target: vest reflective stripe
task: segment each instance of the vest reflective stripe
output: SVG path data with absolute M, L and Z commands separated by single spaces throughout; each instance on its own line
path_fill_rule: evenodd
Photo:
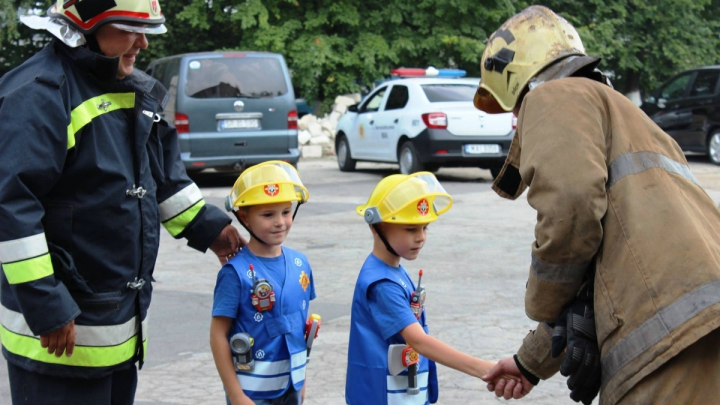
M 697 288 L 661 310 L 654 316 L 631 332 L 614 346 L 609 351 L 601 360 L 603 387 L 609 382 L 611 378 L 634 359 L 665 338 L 679 327 L 706 309 L 720 302 L 720 279 Z
M 400 391 L 405 392 L 408 387 L 408 379 L 407 375 L 401 375 L 395 376 L 387 375 L 387 391 Z M 427 388 L 428 382 L 429 372 L 417 373 L 418 388 L 422 389 Z
M 283 390 L 288 387 L 290 375 L 286 374 L 281 376 L 273 377 L 261 377 L 245 374 L 237 374 L 239 383 L 244 391 L 253 391 L 257 392 L 264 391 L 274 391 Z
M 388 393 L 387 398 L 387 405 L 425 405 L 428 401 L 428 390 L 422 390 L 419 394 L 415 395 L 406 395 L 405 392 L 393 393 Z
M 576 264 L 553 264 L 544 262 L 538 258 L 533 254 L 531 254 L 531 262 L 532 270 L 538 279 L 544 281 L 556 283 L 570 283 L 581 282 L 591 262 Z
M 44 232 L 35 235 L 23 238 L 2 242 L 0 242 L 0 263 L 8 263 L 20 261 L 40 256 L 49 252 Z
M 201 199 L 201 200 L 196 203 L 192 206 L 180 214 L 164 222 L 163 221 L 163 225 L 172 236 L 176 236 L 180 234 L 186 227 L 195 217 L 199 212 L 201 208 L 205 205 L 205 201 Z
M 619 156 L 608 166 L 608 180 L 606 185 L 606 189 L 610 188 L 616 183 L 626 176 L 640 173 L 653 168 L 659 168 L 671 173 L 679 175 L 692 182 L 699 185 L 698 181 L 687 165 L 675 161 L 665 156 L 653 152 L 643 151 L 644 152 L 629 153 Z
M 304 350 L 302 351 L 291 355 L 291 368 L 294 369 L 300 366 L 304 366 L 306 364 L 307 358 L 307 352 L 308 351 Z
M 262 376 L 273 376 L 290 372 L 290 360 L 270 361 L 258 361 L 256 360 L 254 364 L 254 368 L 251 375 Z
M 67 135 L 68 139 L 67 150 L 75 146 L 75 134 L 81 129 L 95 118 L 101 115 L 120 109 L 125 109 L 134 108 L 135 102 L 135 93 L 132 92 L 128 93 L 107 93 L 87 100 L 72 110 L 70 123 L 67 128 Z
M 29 282 L 37 280 L 54 274 L 50 256 L 47 252 L 44 255 L 30 259 L 20 261 L 11 263 L 3 263 L 2 266 L 9 284 L 17 284 Z
M 292 370 L 291 374 L 292 380 L 296 383 L 298 383 L 305 380 L 306 374 L 306 369 L 305 365 L 302 365 L 302 366 L 296 369 Z
M 201 192 L 197 185 L 194 183 L 191 184 L 159 204 L 159 208 L 161 223 L 178 215 L 194 205 L 203 199 Z
M 90 326 L 86 325 L 75 325 L 76 334 L 76 345 L 85 346 L 95 346 L 99 347 L 108 346 L 116 346 L 124 343 L 137 334 L 137 317 L 134 317 L 123 324 L 117 325 Z M 0 306 L 0 323 L 8 332 L 33 338 L 36 338 L 31 331 L 22 314 L 11 310 L 3 306 Z M 143 336 L 147 336 L 148 317 L 142 323 Z

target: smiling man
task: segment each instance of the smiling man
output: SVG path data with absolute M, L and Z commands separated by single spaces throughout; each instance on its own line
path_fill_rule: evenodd
M 158 250 L 160 223 L 176 238 L 187 238 L 189 246 L 204 252 L 210 248 L 224 264 L 244 243 L 224 212 L 205 203 L 198 187 L 187 177 L 180 158 L 177 132 L 157 114 L 166 100 L 166 90 L 147 74 L 133 68 L 138 54 L 149 46 L 146 35 L 166 33 L 165 19 L 156 0 L 59 0 L 48 12 L 49 18 L 34 17 L 28 25 L 49 30 L 55 37 L 49 46 L 0 79 L 0 337 L 3 355 L 7 359 L 13 404 L 133 404 L 137 378 L 137 362 L 141 368 L 145 355 L 152 275 Z

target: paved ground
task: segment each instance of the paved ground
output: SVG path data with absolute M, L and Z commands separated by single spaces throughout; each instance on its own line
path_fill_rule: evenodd
M 428 241 L 418 260 L 404 264 L 414 274 L 420 268 L 424 269 L 429 324 L 433 335 L 467 353 L 487 359 L 497 359 L 512 355 L 529 329 L 535 326 L 523 314 L 523 297 L 529 262 L 535 214 L 523 197 L 514 202 L 502 200 L 490 190 L 490 172 L 477 169 L 442 169 L 437 176 L 455 199 L 454 207 L 430 228 Z M 300 162 L 300 173 L 311 193 L 310 203 L 302 207 L 286 244 L 307 254 L 314 270 L 318 299 L 311 304 L 311 311 L 323 315 L 323 326 L 308 371 L 307 405 L 344 404 L 344 383 L 351 300 L 357 272 L 371 248 L 370 232 L 353 209 L 364 201 L 379 179 L 396 171 L 392 165 L 361 164 L 357 173 L 339 173 L 333 159 Z M 210 354 L 208 335 L 213 286 L 219 266 L 214 257 L 197 253 L 163 233 L 157 268 L 154 301 L 152 306 L 148 361 L 140 374 L 136 403 L 143 405 L 189 404 L 223 404 L 223 391 Z M 500 402 L 486 391 L 483 382 L 439 365 L 440 404 L 487 404 Z M 571 404 L 562 377 L 556 377 L 536 387 L 526 402 L 540 405 Z M 690 158 L 692 170 L 714 199 L 720 201 L 720 167 L 707 164 L 703 158 Z M 234 181 L 234 176 L 202 175 L 196 179 L 208 201 L 219 205 Z M 10 404 L 4 360 L 0 360 L 0 405 Z

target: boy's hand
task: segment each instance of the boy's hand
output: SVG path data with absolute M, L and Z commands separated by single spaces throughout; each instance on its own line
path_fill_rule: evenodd
M 497 397 L 503 397 L 507 400 L 512 398 L 517 399 L 523 398 L 533 389 L 534 385 L 527 380 L 522 374 L 518 368 L 513 358 L 508 358 L 500 361 L 492 368 L 488 374 L 482 377 L 482 380 L 488 383 L 487 387 L 489 391 L 494 391 Z
M 247 396 L 242 392 L 237 397 L 231 398 L 230 399 L 231 404 L 234 405 L 255 405 L 254 401 Z
M 48 349 L 48 353 L 52 355 L 54 352 L 56 357 L 61 357 L 64 351 L 67 357 L 72 356 L 74 350 L 76 333 L 74 326 L 74 320 L 68 324 L 61 328 L 52 332 L 40 336 L 40 342 L 42 347 Z

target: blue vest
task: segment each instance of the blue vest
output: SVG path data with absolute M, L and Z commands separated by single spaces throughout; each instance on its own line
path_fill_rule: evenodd
M 239 332 L 246 332 L 254 339 L 253 356 L 255 363 L 253 372 L 237 372 L 239 382 L 247 396 L 254 399 L 272 399 L 283 395 L 291 384 L 298 391 L 302 388 L 305 379 L 306 347 L 304 336 L 305 326 L 311 295 L 311 270 L 305 255 L 283 246 L 285 262 L 285 282 L 281 285 L 276 275 L 269 272 L 262 262 L 247 249 L 242 250 L 228 262 L 237 272 L 242 287 L 240 296 L 241 301 L 237 316 L 231 329 L 229 337 Z M 276 299 L 273 310 L 258 312 L 251 302 L 251 291 L 253 284 L 249 269 L 249 264 L 253 264 L 257 279 L 267 279 L 273 287 Z
M 375 405 L 395 405 L 404 404 L 422 405 L 436 402 L 438 394 L 437 376 L 434 362 L 420 355 L 418 374 L 418 385 L 421 391 L 418 395 L 408 395 L 406 391 L 408 384 L 407 370 L 396 376 L 390 375 L 388 367 L 388 347 L 392 344 L 406 344 L 399 334 L 387 340 L 383 339 L 370 312 L 367 296 L 369 287 L 380 280 L 388 280 L 397 284 L 403 288 L 409 306 L 415 286 L 404 268 L 397 269 L 389 266 L 371 254 L 365 262 L 357 280 L 353 298 L 346 384 L 346 403 L 352 405 L 370 404 Z M 424 311 L 419 321 L 427 334 L 428 330 Z

